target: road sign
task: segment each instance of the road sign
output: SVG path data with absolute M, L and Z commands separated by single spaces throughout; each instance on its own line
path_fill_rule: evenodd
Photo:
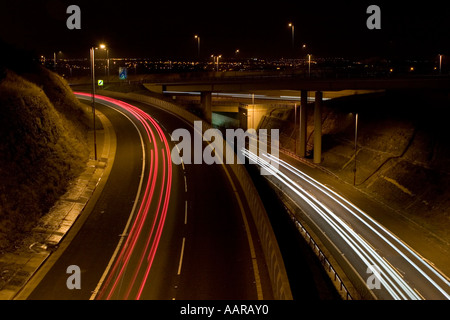
M 98 86 L 103 86 L 104 82 L 103 80 L 98 80 Z
M 126 80 L 127 78 L 127 68 L 121 67 L 119 69 L 119 79 L 122 80 Z

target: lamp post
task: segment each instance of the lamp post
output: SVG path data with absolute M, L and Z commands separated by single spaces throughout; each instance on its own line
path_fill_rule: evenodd
M 105 72 L 105 76 L 107 77 L 108 83 L 109 81 L 110 68 L 109 57 L 109 50 L 106 46 L 105 44 L 100 44 L 99 47 L 101 49 L 106 50 L 106 61 Z
M 57 51 L 59 52 L 54 52 L 54 56 L 53 54 L 54 58 L 53 58 L 54 60 L 54 69 L 56 73 L 57 63 L 57 55 L 62 53 L 62 51 Z
M 194 38 L 197 39 L 198 53 L 198 58 L 200 58 L 200 37 L 197 35 L 195 35 Z
M 288 25 L 291 29 L 292 45 L 292 49 L 296 48 L 295 47 L 294 42 L 294 27 L 293 23 L 289 23 Z
M 442 54 L 439 54 L 439 74 L 441 74 L 442 68 Z
M 94 153 L 95 159 L 97 162 L 97 156 L 96 135 L 96 126 L 95 122 L 96 118 L 95 111 L 95 51 L 96 47 L 91 47 L 90 52 L 91 64 L 91 68 L 92 88 L 92 103 L 93 121 L 94 141 Z
M 219 69 L 219 60 L 222 56 L 223 55 L 214 56 L 216 55 L 211 55 L 211 56 L 213 59 L 213 63 L 216 63 L 216 70 L 218 73 Z
M 93 120 L 94 140 L 94 152 L 95 160 L 97 160 L 97 154 L 96 133 L 96 126 L 95 103 L 95 50 L 99 48 L 97 47 L 91 47 L 90 51 L 91 65 L 92 88 L 92 102 Z M 105 45 L 104 44 L 100 44 L 100 49 L 105 49 L 107 50 Z M 108 55 L 108 50 L 107 53 Z M 109 62 L 108 65 L 109 67 Z
M 358 124 L 358 114 L 356 111 L 355 118 L 355 133 L 354 150 L 354 170 L 353 168 L 354 175 L 353 184 L 355 187 L 356 183 L 356 168 L 357 147 L 357 142 Z
M 311 73 L 311 54 L 308 54 L 308 75 L 310 79 Z

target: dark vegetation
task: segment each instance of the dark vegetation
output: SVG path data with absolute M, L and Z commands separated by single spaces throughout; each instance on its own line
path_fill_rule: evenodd
M 89 150 L 87 142 L 88 113 L 75 97 L 64 79 L 33 61 L 32 56 L 1 44 L 2 52 L 6 52 L 6 57 L 0 66 L 0 252 L 13 248 L 30 231 L 37 219 L 49 211 L 59 197 L 64 194 L 71 180 L 81 173 L 89 157 Z

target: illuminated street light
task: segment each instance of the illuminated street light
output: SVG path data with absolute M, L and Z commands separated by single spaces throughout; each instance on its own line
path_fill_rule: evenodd
M 310 74 L 311 68 L 311 54 L 308 54 L 308 75 L 310 78 L 311 72 Z
M 105 75 L 107 78 L 108 83 L 109 81 L 110 67 L 109 54 L 109 50 L 105 44 L 100 44 L 99 47 L 100 49 L 105 50 L 106 50 L 106 62 L 105 71 Z
M 90 51 L 91 65 L 92 88 L 92 103 L 93 121 L 94 141 L 94 153 L 95 159 L 97 162 L 97 154 L 96 133 L 96 127 L 95 100 L 95 50 L 99 48 L 97 47 L 91 47 Z M 104 45 L 100 45 L 101 50 L 106 48 L 106 46 Z
M 213 59 L 213 63 L 216 63 L 216 70 L 218 73 L 219 69 L 219 60 L 222 56 L 223 55 L 214 56 L 216 55 L 211 55 L 211 56 Z
M 441 74 L 442 68 L 442 54 L 439 54 L 439 74 Z
M 292 40 L 292 47 L 294 50 L 295 45 L 294 44 L 294 25 L 291 23 L 290 23 L 287 25 L 291 28 Z
M 197 35 L 195 35 L 194 38 L 197 39 L 198 49 L 198 59 L 200 56 L 200 37 Z
M 217 58 L 217 71 L 219 71 L 219 60 L 222 56 L 223 55 L 219 55 Z

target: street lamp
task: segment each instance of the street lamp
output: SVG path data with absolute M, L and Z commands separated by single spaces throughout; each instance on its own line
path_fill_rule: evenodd
M 106 58 L 105 73 L 106 78 L 107 76 L 107 80 L 109 83 L 110 67 L 109 54 L 109 50 L 106 46 L 105 44 L 100 44 L 99 47 L 101 49 L 106 50 Z
M 96 47 L 91 47 L 90 51 L 91 67 L 92 88 L 92 104 L 93 120 L 94 140 L 94 150 L 95 160 L 97 160 L 97 155 L 96 138 L 95 111 L 95 51 Z
M 223 55 L 219 55 L 217 56 L 211 55 L 211 56 L 213 59 L 213 63 L 216 63 L 216 70 L 218 73 L 219 69 L 219 60 L 222 56 Z
M 439 54 L 439 74 L 441 74 L 442 68 L 442 54 Z
M 63 52 L 61 51 L 57 51 L 59 52 L 54 52 L 54 68 L 56 72 L 57 62 L 57 54 L 61 54 Z
M 291 23 L 290 23 L 287 25 L 291 28 L 292 40 L 292 47 L 294 50 L 295 45 L 294 47 L 294 25 Z
M 311 73 L 310 74 L 311 69 L 311 54 L 308 54 L 308 74 L 310 79 Z
M 356 183 L 356 165 L 357 149 L 357 145 L 358 121 L 358 114 L 356 111 L 355 116 L 355 132 L 354 149 L 354 170 L 353 168 L 354 175 L 353 184 L 355 187 Z
M 198 59 L 200 56 L 200 37 L 197 35 L 195 35 L 194 38 L 197 39 L 198 51 Z
M 95 103 L 95 50 L 99 48 L 97 47 L 91 47 L 90 51 L 91 67 L 92 88 L 92 104 L 93 120 L 94 140 L 94 152 L 95 160 L 97 160 L 97 154 L 96 133 L 96 126 Z M 106 49 L 106 46 L 102 43 L 99 47 L 102 49 Z

